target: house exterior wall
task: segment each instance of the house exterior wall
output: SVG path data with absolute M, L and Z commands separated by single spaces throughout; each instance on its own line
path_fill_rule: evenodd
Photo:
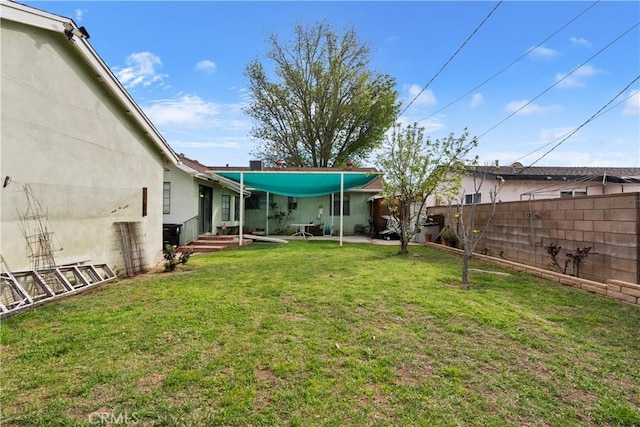
M 335 215 L 331 215 L 331 195 L 314 197 L 298 198 L 297 209 L 291 211 L 286 227 L 278 234 L 293 234 L 298 230 L 290 224 L 321 224 L 325 226 L 333 226 L 333 235 L 340 233 L 340 213 L 336 210 Z M 349 195 L 350 213 L 343 217 L 344 235 L 352 235 L 357 224 L 369 226 L 370 204 L 367 200 L 370 194 L 361 192 L 344 192 Z M 258 228 L 266 229 L 266 222 L 267 214 L 266 209 L 245 209 L 245 229 L 254 231 Z M 269 203 L 276 203 L 277 207 L 276 211 L 288 211 L 288 196 L 270 195 Z M 275 221 L 271 219 L 268 226 L 269 234 L 274 234 L 277 228 Z M 341 194 L 335 193 L 333 199 L 338 200 Z M 270 206 L 269 217 L 275 212 Z M 322 205 L 322 213 L 319 212 Z
M 578 191 L 582 192 L 586 191 L 588 195 L 595 195 L 627 193 L 640 191 L 640 184 L 630 183 L 623 184 L 608 182 L 603 185 L 601 182 L 565 182 L 554 180 L 542 181 L 510 180 L 505 176 L 505 181 L 500 189 L 499 200 L 503 202 L 526 200 L 537 200 L 555 198 L 561 198 L 560 191 Z M 474 185 L 473 178 L 467 176 L 462 179 L 462 187 L 464 194 L 474 194 Z M 480 190 L 482 203 L 489 203 L 490 199 L 489 190 L 493 187 L 492 183 L 485 182 Z
M 170 182 L 170 212 L 163 214 L 163 224 L 181 224 L 190 219 L 198 215 L 198 185 L 194 177 L 188 173 L 173 166 L 166 167 L 163 177 L 163 182 Z
M 485 247 L 489 255 L 537 267 L 549 269 L 551 259 L 545 248 L 551 242 L 563 248 L 559 258 L 562 263 L 565 258 L 566 249 L 572 251 L 577 248 L 591 247 L 593 252 L 584 259 L 580 268 L 580 277 L 601 282 L 615 280 L 633 283 L 640 283 L 640 192 L 632 193 L 517 202 L 504 202 L 498 204 L 489 228 L 478 246 L 479 250 Z M 489 216 L 491 204 L 476 205 L 476 229 L 482 229 Z M 448 207 L 433 207 L 428 210 L 431 215 L 444 214 L 446 225 L 453 224 Z M 470 207 L 463 211 L 468 215 Z
M 63 35 L 2 19 L 1 35 L 2 63 L 1 99 L 2 109 L 0 177 L 10 177 L 11 182 L 1 190 L 2 202 L 0 213 L 0 251 L 13 271 L 32 267 L 26 251 L 26 240 L 20 229 L 20 211 L 25 209 L 24 185 L 29 185 L 46 214 L 49 229 L 63 250 L 54 253 L 58 264 L 81 262 L 106 263 L 120 271 L 124 262 L 116 222 L 139 222 L 147 265 L 154 265 L 162 260 L 162 157 L 150 138 L 142 134 L 138 126 L 78 55 Z M 143 188 L 147 188 L 147 215 L 143 216 Z
M 239 227 L 240 223 L 239 219 L 239 212 L 236 212 L 237 200 L 240 196 L 235 191 L 219 185 L 215 185 L 213 188 L 213 234 L 225 234 L 229 232 L 222 229 L 224 225 L 228 231 L 230 227 Z M 222 215 L 222 195 L 230 197 L 230 220 L 223 220 Z

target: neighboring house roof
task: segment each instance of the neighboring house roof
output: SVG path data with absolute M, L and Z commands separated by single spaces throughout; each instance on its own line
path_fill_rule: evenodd
M 72 19 L 60 16 L 8 0 L 0 0 L 0 18 L 53 32 L 67 39 L 87 64 L 95 73 L 97 80 L 103 83 L 120 102 L 126 112 L 130 114 L 168 162 L 177 164 L 178 160 L 177 156 L 163 137 L 128 93 L 108 67 L 88 42 L 88 34 L 83 27 L 79 28 Z
M 507 181 L 574 181 L 578 180 L 583 181 L 604 181 L 616 183 L 640 183 L 640 168 L 627 167 L 525 167 L 519 163 L 515 163 L 509 166 L 476 166 L 475 170 L 479 172 L 497 176 L 501 176 Z
M 179 162 L 177 166 L 180 170 L 188 173 L 193 176 L 200 179 L 215 182 L 229 189 L 238 193 L 240 192 L 240 184 L 230 179 L 225 178 L 209 171 L 208 167 L 203 165 L 196 160 L 191 159 L 187 157 L 182 153 L 178 154 Z M 245 190 L 244 193 L 250 196 L 250 193 Z

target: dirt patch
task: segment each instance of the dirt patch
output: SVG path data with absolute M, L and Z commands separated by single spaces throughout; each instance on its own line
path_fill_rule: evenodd
M 416 386 L 424 382 L 426 378 L 433 377 L 433 370 L 431 366 L 425 365 L 405 365 L 396 370 L 399 377 L 399 383 L 407 385 Z
M 143 377 L 139 379 L 138 383 L 138 387 L 140 391 L 145 392 L 145 393 L 155 389 L 159 388 L 166 377 L 166 373 L 153 373 Z
M 279 380 L 277 376 L 269 369 L 256 369 L 256 376 L 259 382 L 254 402 L 254 409 L 261 410 L 269 406 L 271 402 L 271 397 L 272 391 L 276 386 Z
M 308 319 L 304 316 L 300 314 L 294 313 L 285 313 L 280 316 L 282 316 L 284 320 L 295 321 L 304 321 Z

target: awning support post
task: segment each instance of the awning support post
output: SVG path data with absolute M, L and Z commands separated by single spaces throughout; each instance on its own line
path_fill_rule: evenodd
M 344 246 L 343 245 L 343 228 L 344 220 L 343 222 L 344 204 L 344 173 L 341 173 L 340 200 L 340 247 Z
M 244 183 L 244 176 L 243 172 L 240 172 L 240 201 L 239 205 L 240 209 L 239 222 L 239 237 L 238 235 L 239 241 L 239 246 L 242 246 L 243 242 L 243 233 L 244 211 L 244 193 L 243 189 Z
M 266 218 L 265 235 L 268 236 L 269 234 L 269 218 L 270 198 L 270 194 L 268 191 L 266 194 Z

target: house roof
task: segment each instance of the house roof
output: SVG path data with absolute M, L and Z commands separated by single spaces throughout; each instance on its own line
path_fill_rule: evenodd
M 237 182 L 227 178 L 225 178 L 209 171 L 208 167 L 193 159 L 188 158 L 182 153 L 178 154 L 179 161 L 177 167 L 181 170 L 190 174 L 195 177 L 203 180 L 215 182 L 231 190 L 240 193 L 240 186 Z M 250 193 L 245 190 L 245 194 L 250 195 Z
M 103 83 L 120 102 L 125 112 L 131 115 L 159 151 L 164 159 L 173 164 L 177 164 L 178 160 L 177 156 L 170 146 L 114 75 L 109 68 L 88 42 L 88 34 L 83 27 L 78 27 L 72 19 L 57 15 L 11 1 L 7 0 L 0 0 L 1 19 L 15 22 L 49 31 L 55 36 L 68 39 L 69 44 L 95 73 L 96 80 Z
M 475 170 L 489 174 L 502 176 L 507 181 L 523 180 L 534 181 L 540 180 L 551 181 L 571 181 L 575 180 L 590 181 L 601 181 L 605 180 L 609 182 L 622 183 L 640 183 L 640 168 L 630 167 L 526 167 L 519 163 L 515 163 L 509 166 L 476 166 Z

